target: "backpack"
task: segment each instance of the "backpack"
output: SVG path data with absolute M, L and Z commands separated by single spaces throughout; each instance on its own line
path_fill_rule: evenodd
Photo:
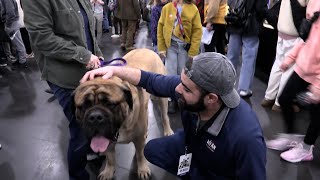
M 232 25 L 238 27 L 240 27 L 245 24 L 245 23 L 247 19 L 247 12 L 246 7 L 247 1 L 245 0 L 228 0 L 229 11 L 227 15 L 226 14 L 225 19 L 228 25 Z

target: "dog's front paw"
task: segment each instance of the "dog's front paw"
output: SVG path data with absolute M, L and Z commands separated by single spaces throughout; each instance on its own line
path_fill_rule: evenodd
M 149 165 L 145 165 L 143 166 L 138 168 L 138 178 L 141 180 L 146 180 L 150 179 L 151 174 L 151 170 L 150 169 L 148 166 Z
M 102 171 L 100 173 L 98 177 L 99 180 L 112 180 L 114 177 L 114 172 L 115 172 L 114 168 L 109 168 L 111 167 L 107 168 L 106 168 Z
M 168 128 L 164 130 L 164 136 L 169 136 L 174 134 L 173 130 L 170 128 Z

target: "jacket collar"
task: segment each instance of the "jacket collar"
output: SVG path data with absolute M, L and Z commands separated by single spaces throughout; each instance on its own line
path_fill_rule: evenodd
M 222 128 L 222 127 L 224 124 L 227 116 L 230 110 L 231 109 L 225 106 L 223 109 L 215 119 L 211 126 L 207 129 L 207 132 L 215 136 L 217 136 L 220 132 Z

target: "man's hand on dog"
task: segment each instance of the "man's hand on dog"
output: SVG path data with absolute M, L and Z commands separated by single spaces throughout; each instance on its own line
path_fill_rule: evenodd
M 89 80 L 91 80 L 95 78 L 97 76 L 102 76 L 103 79 L 108 79 L 113 76 L 114 72 L 115 69 L 120 67 L 111 66 L 107 66 L 105 67 L 104 67 L 92 70 L 93 71 L 88 71 L 82 78 L 80 81 L 80 83 L 83 83 Z

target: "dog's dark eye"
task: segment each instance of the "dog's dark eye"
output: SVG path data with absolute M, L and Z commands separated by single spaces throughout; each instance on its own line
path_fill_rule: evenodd
M 111 109 L 114 108 L 119 104 L 114 103 L 110 103 L 110 102 L 105 105 Z
M 93 103 L 89 100 L 87 100 L 81 105 L 84 107 L 81 107 L 86 109 L 92 106 Z

